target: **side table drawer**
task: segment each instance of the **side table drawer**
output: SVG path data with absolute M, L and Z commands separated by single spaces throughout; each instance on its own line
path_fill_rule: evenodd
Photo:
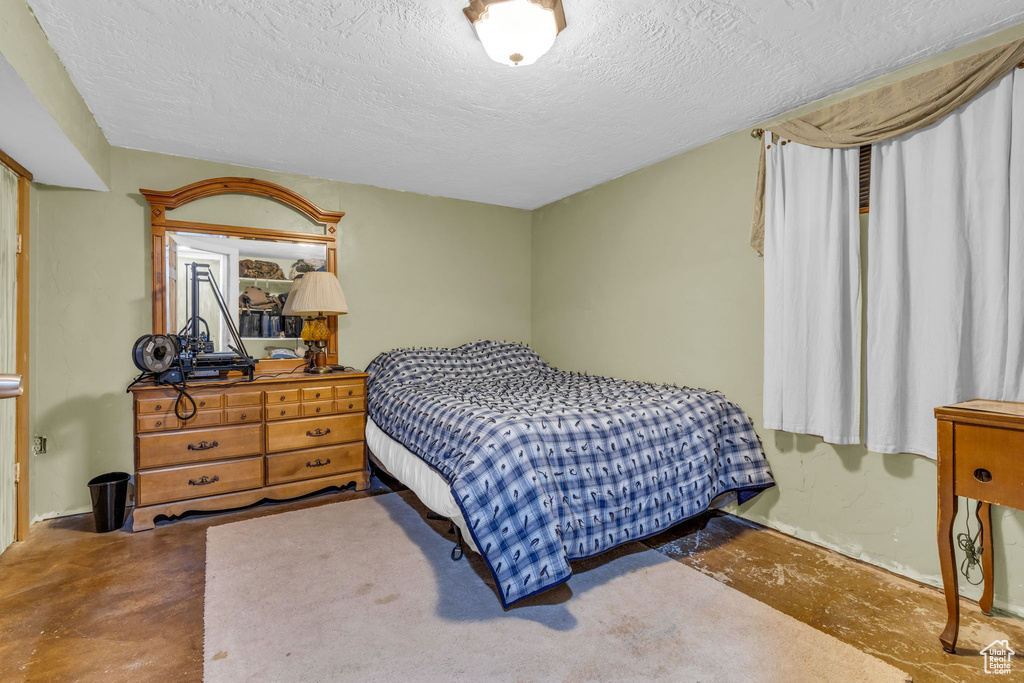
M 365 425 L 363 413 L 323 417 L 277 422 L 267 425 L 267 453 L 278 452 L 312 448 L 353 441 L 363 441 Z
M 319 448 L 266 456 L 267 485 L 270 485 L 329 476 L 361 470 L 364 466 L 364 444 L 360 442 L 333 447 Z
M 181 432 L 146 434 L 138 436 L 138 461 L 139 469 L 255 455 L 262 454 L 262 426 L 258 424 L 208 429 L 197 429 Z
M 258 488 L 263 485 L 263 459 L 258 457 L 228 461 L 180 466 L 139 472 L 138 477 L 138 499 L 141 506 Z
M 1024 432 L 1010 429 L 956 423 L 954 431 L 956 482 L 956 494 L 977 500 L 983 500 L 992 504 L 1014 507 L 1024 498 Z

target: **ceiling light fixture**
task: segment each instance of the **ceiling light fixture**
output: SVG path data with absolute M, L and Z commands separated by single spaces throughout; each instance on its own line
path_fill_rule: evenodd
M 470 5 L 462 10 L 472 24 L 487 53 L 494 61 L 511 66 L 523 66 L 532 64 L 550 49 L 556 37 L 566 26 L 561 0 L 471 0 Z

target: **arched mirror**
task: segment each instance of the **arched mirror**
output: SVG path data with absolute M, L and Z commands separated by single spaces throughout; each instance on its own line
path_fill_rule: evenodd
M 178 333 L 186 324 L 193 306 L 197 309 L 216 351 L 227 351 L 232 337 L 211 287 L 201 287 L 196 304 L 191 301 L 189 279 L 193 264 L 208 266 L 249 355 L 259 360 L 259 375 L 291 370 L 305 363 L 306 346 L 301 337 L 302 319 L 284 315 L 283 307 L 296 278 L 306 272 L 322 270 L 337 274 L 336 234 L 343 212 L 324 211 L 304 197 L 279 185 L 251 178 L 213 178 L 169 191 L 140 190 L 151 205 L 152 285 L 153 334 Z M 248 227 L 196 220 L 209 216 L 216 219 L 231 215 L 236 208 L 230 201 L 196 204 L 172 218 L 168 214 L 195 201 L 223 195 L 251 195 L 289 207 L 300 214 L 306 225 L 289 225 L 284 229 Z M 329 364 L 337 364 L 337 321 L 332 317 L 329 321 L 331 335 L 327 348 Z

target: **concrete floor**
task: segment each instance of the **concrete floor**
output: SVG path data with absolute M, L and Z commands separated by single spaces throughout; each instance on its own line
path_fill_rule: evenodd
M 288 503 L 267 504 L 225 514 L 192 516 L 136 535 L 124 530 L 101 535 L 93 533 L 91 516 L 71 517 L 35 524 L 26 543 L 15 544 L 0 556 L 0 681 L 201 681 L 206 528 L 219 524 L 390 492 L 400 487 L 392 481 L 390 487 L 375 477 L 370 491 L 319 494 Z M 946 616 L 941 592 L 731 516 L 708 514 L 647 541 L 648 545 L 756 599 L 899 667 L 919 682 L 988 680 L 978 651 L 997 638 L 1007 638 L 1020 654 L 1018 680 L 1024 680 L 1024 623 L 1012 619 L 983 617 L 974 603 L 963 602 L 959 655 L 945 655 L 936 639 Z

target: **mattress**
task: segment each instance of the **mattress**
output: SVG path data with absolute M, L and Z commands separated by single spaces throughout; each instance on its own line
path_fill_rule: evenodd
M 573 574 L 570 563 L 655 534 L 707 510 L 719 495 L 734 491 L 742 503 L 775 484 L 748 415 L 719 392 L 622 380 L 562 371 L 550 366 L 526 345 L 483 340 L 451 349 L 399 349 L 381 354 L 368 366 L 367 413 L 377 427 L 447 482 L 449 494 L 435 501 L 443 514 L 454 513 L 453 502 L 494 579 L 505 607 L 566 581 Z M 423 474 L 395 472 L 416 490 L 416 479 L 428 497 Z
M 365 432 L 366 440 L 376 464 L 388 474 L 412 490 L 424 505 L 437 514 L 448 518 L 460 528 L 465 546 L 477 552 L 476 546 L 468 530 L 465 519 L 452 494 L 449 484 L 423 460 L 384 433 L 372 419 L 367 419 Z

